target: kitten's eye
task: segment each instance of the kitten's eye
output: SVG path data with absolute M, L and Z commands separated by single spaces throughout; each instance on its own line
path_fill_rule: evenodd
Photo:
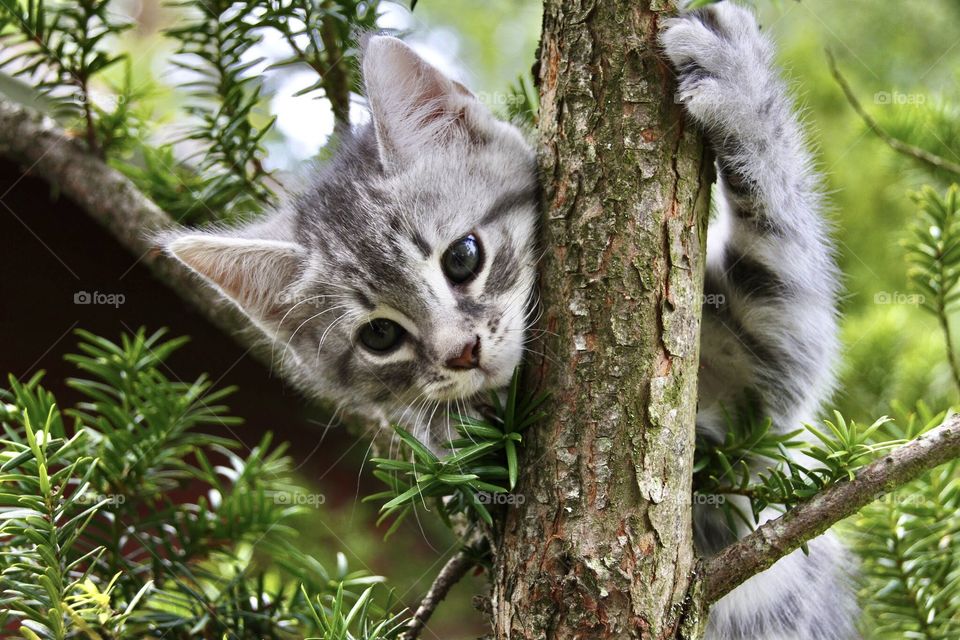
M 404 329 L 397 323 L 391 320 L 383 318 L 378 318 L 372 320 L 361 328 L 358 335 L 359 340 L 365 347 L 374 352 L 383 353 L 391 350 L 399 345 L 406 333 Z
M 483 252 L 479 241 L 475 235 L 470 234 L 451 244 L 444 253 L 441 259 L 442 268 L 447 278 L 454 284 L 463 284 L 473 279 L 479 273 L 483 260 Z

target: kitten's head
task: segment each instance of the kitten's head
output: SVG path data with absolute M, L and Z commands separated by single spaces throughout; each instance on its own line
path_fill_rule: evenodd
M 376 36 L 367 41 L 362 68 L 373 121 L 343 142 L 332 162 L 318 171 L 311 185 L 263 222 L 230 232 L 188 233 L 167 240 L 167 251 L 215 285 L 282 346 L 277 351 L 311 393 L 357 407 L 373 404 L 396 410 L 426 401 L 460 400 L 506 384 L 522 356 L 535 278 L 536 180 L 534 153 L 516 127 L 497 120 L 466 88 L 442 75 L 398 39 Z

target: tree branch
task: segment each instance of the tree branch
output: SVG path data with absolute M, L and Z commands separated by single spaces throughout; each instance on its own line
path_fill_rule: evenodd
M 764 524 L 751 534 L 727 547 L 706 563 L 705 580 L 705 596 L 708 603 L 714 602 L 754 575 L 772 566 L 776 561 L 827 530 L 831 526 L 886 494 L 912 481 L 928 470 L 960 456 L 960 413 L 949 417 L 943 424 L 895 450 L 860 470 L 854 479 L 833 485 L 780 517 Z
M 884 130 L 874 118 L 864 109 L 847 81 L 839 70 L 832 52 L 827 48 L 826 53 L 830 70 L 833 77 L 842 90 L 848 102 L 872 132 L 895 151 L 919 161 L 937 170 L 945 170 L 960 175 L 960 165 L 919 147 L 905 142 L 893 136 Z
M 451 557 L 438 574 L 414 615 L 409 622 L 406 630 L 401 637 L 402 640 L 416 640 L 437 607 L 444 599 L 452 587 L 460 581 L 476 564 L 477 549 L 464 548 Z
M 25 174 L 36 175 L 55 186 L 102 226 L 161 282 L 194 307 L 207 320 L 234 340 L 248 354 L 293 387 L 298 385 L 295 375 L 274 366 L 274 348 L 272 342 L 233 304 L 180 263 L 164 254 L 153 240 L 159 232 L 176 228 L 177 223 L 139 190 L 127 177 L 90 152 L 84 142 L 66 132 L 53 120 L 33 110 L 0 97 L 0 157 L 19 163 Z M 390 431 L 373 428 L 362 416 L 341 416 L 340 421 L 354 434 L 373 439 L 374 452 L 388 449 L 391 438 Z
M 201 285 L 196 277 L 186 268 L 162 253 L 152 240 L 157 233 L 178 226 L 171 218 L 138 190 L 130 180 L 90 152 L 83 143 L 63 130 L 51 119 L 29 109 L 0 98 L 0 156 L 19 163 L 27 174 L 36 175 L 54 185 L 98 222 L 158 278 L 195 307 L 209 321 L 232 337 L 262 363 L 269 365 L 271 357 L 271 346 L 237 308 L 210 287 Z

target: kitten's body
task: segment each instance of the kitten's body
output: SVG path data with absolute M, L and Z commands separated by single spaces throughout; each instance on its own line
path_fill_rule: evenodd
M 397 40 L 373 37 L 367 46 L 363 69 L 374 122 L 343 141 L 333 162 L 319 171 L 308 188 L 264 222 L 226 234 L 184 234 L 167 243 L 169 251 L 233 298 L 276 342 L 287 370 L 295 373 L 308 393 L 401 422 L 436 444 L 450 408 L 463 409 L 476 395 L 505 384 L 522 355 L 535 279 L 536 177 L 532 150 L 515 129 L 494 119 L 464 88 L 442 76 Z M 831 390 L 831 363 L 837 350 L 834 308 L 837 284 L 810 159 L 790 103 L 772 65 L 771 49 L 748 12 L 725 3 L 668 22 L 661 41 L 679 72 L 680 94 L 690 115 L 707 133 L 717 154 L 720 179 L 719 217 L 709 233 L 697 426 L 699 434 L 720 439 L 726 427 L 722 409 L 748 401 L 780 429 L 792 429 L 812 416 Z M 832 537 L 812 541 L 810 557 L 796 551 L 731 593 L 711 609 L 709 640 L 844 640 L 854 637 L 855 603 L 848 584 L 846 552 Z M 704 507 L 695 513 L 697 543 L 702 553 L 711 554 L 735 538 L 717 512 Z M 462 282 L 447 261 L 451 248 L 472 237 L 481 248 L 482 259 Z M 370 348 L 385 344 L 399 329 L 401 338 L 384 351 Z M 369 322 L 386 322 L 371 339 Z

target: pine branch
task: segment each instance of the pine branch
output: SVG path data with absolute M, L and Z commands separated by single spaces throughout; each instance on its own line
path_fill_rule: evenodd
M 896 152 L 912 158 L 936 170 L 945 170 L 960 176 L 960 164 L 953 162 L 919 147 L 903 141 L 890 134 L 865 110 L 848 82 L 839 70 L 832 52 L 827 48 L 826 53 L 830 70 L 833 77 L 842 90 L 848 102 L 871 131 Z
M 524 431 L 546 416 L 539 410 L 548 397 L 546 393 L 535 395 L 520 390 L 521 370 L 518 366 L 514 373 L 504 402 L 495 391 L 490 393 L 489 416 L 482 418 L 454 414 L 450 416 L 459 437 L 446 443 L 447 453 L 439 455 L 401 426 L 394 426 L 402 451 L 400 458 L 373 458 L 375 476 L 387 485 L 387 490 L 365 497 L 364 501 L 386 500 L 381 509 L 379 524 L 390 518 L 395 518 L 385 536 L 391 535 L 403 519 L 428 499 L 436 501 L 438 514 L 449 525 L 462 516 L 466 516 L 469 523 L 491 528 L 494 523 L 489 504 L 507 504 L 518 479 L 518 449 Z
M 180 43 L 174 65 L 196 74 L 196 79 L 188 84 L 192 99 L 184 108 L 194 119 L 183 139 L 201 143 L 199 167 L 202 173 L 210 176 L 203 186 L 202 198 L 224 216 L 241 217 L 246 214 L 259 212 L 274 201 L 274 193 L 264 184 L 268 174 L 261 163 L 264 153 L 263 140 L 273 125 L 275 116 L 258 127 L 254 122 L 255 110 L 261 101 L 261 76 L 251 74 L 251 69 L 262 60 L 245 61 L 245 56 L 262 38 L 251 21 L 249 11 L 238 11 L 232 0 L 183 0 L 177 5 L 191 10 L 185 24 L 168 30 L 167 35 Z
M 331 105 L 337 132 L 343 132 L 350 127 L 349 113 L 351 92 L 358 91 L 360 84 L 356 51 L 349 45 L 357 34 L 375 30 L 378 2 L 363 2 L 356 0 L 269 0 L 264 3 L 265 11 L 260 23 L 276 29 L 284 38 L 293 55 L 275 66 L 305 64 L 318 75 L 317 82 L 297 93 L 303 95 L 320 89 Z
M 115 37 L 133 26 L 132 22 L 119 18 L 109 10 L 110 0 L 78 0 L 72 3 L 56 3 L 37 0 L 31 2 L 0 2 L 0 40 L 6 43 L 10 52 L 0 62 L 0 66 L 14 75 L 30 79 L 37 93 L 50 100 L 56 111 L 62 115 L 78 113 L 85 129 L 84 135 L 90 151 L 101 158 L 106 154 L 101 128 L 101 118 L 106 114 L 94 104 L 90 84 L 95 75 L 126 58 L 126 54 L 117 54 L 102 43 L 109 37 Z
M 875 640 L 899 640 L 905 636 L 933 640 L 960 636 L 960 548 L 954 542 L 960 529 L 960 492 L 958 486 L 960 458 L 925 474 L 905 487 L 865 508 L 844 527 L 861 562 L 860 573 L 863 579 L 860 590 L 870 636 Z M 917 407 L 891 428 L 895 434 L 909 439 L 943 422 L 943 414 L 934 414 L 921 402 Z
M 924 472 L 960 456 L 960 415 L 952 415 L 940 426 L 922 435 L 862 469 L 853 480 L 836 483 L 779 518 L 766 523 L 749 535 L 726 548 L 707 562 L 705 570 L 705 595 L 707 602 L 714 602 L 754 575 L 772 566 L 776 561 L 875 500 L 915 479 Z
M 306 491 L 294 482 L 284 445 L 272 447 L 269 433 L 246 455 L 238 454 L 241 442 L 203 432 L 212 423 L 237 424 L 220 401 L 230 390 L 214 390 L 206 375 L 189 384 L 167 378 L 159 369 L 170 354 L 183 345 L 186 339 L 163 340 L 163 329 L 148 336 L 143 329 L 116 342 L 81 331 L 77 353 L 66 356 L 81 374 L 66 383 L 86 398 L 61 415 L 51 394 L 40 386 L 41 373 L 22 383 L 11 377 L 8 390 L 0 388 L 0 599 L 0 627 L 10 629 L 19 624 L 22 635 L 31 640 L 144 637 L 160 630 L 167 638 L 224 637 L 291 638 L 322 637 L 326 640 L 388 640 L 405 629 L 406 617 L 388 593 L 383 607 L 371 595 L 383 578 L 349 568 L 345 555 L 338 553 L 336 571 L 327 571 L 317 559 L 292 547 L 306 509 L 278 497 Z M 169 499 L 189 486 L 198 498 Z
M 910 267 L 908 273 L 911 283 L 921 292 L 920 305 L 935 315 L 944 337 L 947 360 L 950 366 L 955 386 L 960 390 L 960 369 L 951 329 L 949 316 L 960 297 L 956 289 L 960 281 L 960 187 L 954 183 L 942 196 L 929 185 L 913 196 L 920 210 L 904 242 Z

